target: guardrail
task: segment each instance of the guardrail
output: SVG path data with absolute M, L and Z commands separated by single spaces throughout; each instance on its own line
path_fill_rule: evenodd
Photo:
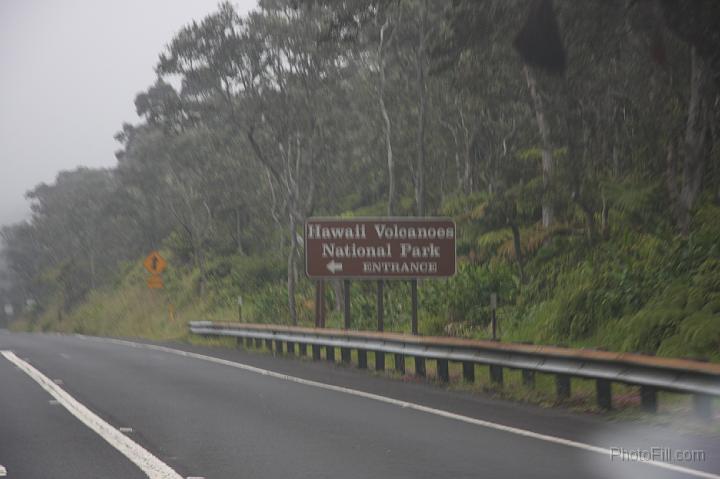
M 325 348 L 325 359 L 335 361 L 335 351 L 339 348 L 342 362 L 351 363 L 351 350 L 357 350 L 358 368 L 368 368 L 367 352 L 375 352 L 375 370 L 385 370 L 386 353 L 394 356 L 394 369 L 404 374 L 406 358 L 414 359 L 415 375 L 426 376 L 426 360 L 436 361 L 438 381 L 449 382 L 449 362 L 461 362 L 464 381 L 475 381 L 475 364 L 489 366 L 490 379 L 494 384 L 503 385 L 503 368 L 521 370 L 523 385 L 534 387 L 536 372 L 555 375 L 556 393 L 559 399 L 569 398 L 571 391 L 570 378 L 575 377 L 596 380 L 597 405 L 603 409 L 612 409 L 612 382 L 640 386 L 641 406 L 647 411 L 656 412 L 658 390 L 692 394 L 696 412 L 707 419 L 712 416 L 712 398 L 720 396 L 720 364 L 696 361 L 585 349 L 577 349 L 441 337 L 412 336 L 394 333 L 308 328 L 273 325 L 198 321 L 189 323 L 190 332 L 198 335 L 236 337 L 239 345 L 260 347 L 265 343 L 266 347 L 278 353 L 295 354 L 297 343 L 299 355 L 306 356 L 310 345 L 312 357 L 317 360 L 322 358 L 321 351 Z

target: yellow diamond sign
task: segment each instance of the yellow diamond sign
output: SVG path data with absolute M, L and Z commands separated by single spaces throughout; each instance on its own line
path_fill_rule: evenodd
M 148 271 L 154 275 L 160 274 L 167 267 L 167 263 L 157 251 L 153 251 L 148 255 L 143 264 Z

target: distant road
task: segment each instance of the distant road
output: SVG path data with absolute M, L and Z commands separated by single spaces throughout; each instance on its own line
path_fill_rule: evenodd
M 325 363 L 280 358 L 236 350 L 167 345 L 172 350 L 150 345 L 94 338 L 40 334 L 0 333 L 0 405 L 0 462 L 11 479 L 115 478 L 128 479 L 147 477 L 142 468 L 166 466 L 171 473 L 157 472 L 155 477 L 252 478 L 548 478 L 720 478 L 720 438 L 677 434 L 666 428 L 606 422 L 600 418 L 490 399 L 482 396 L 447 391 L 422 383 L 407 383 Z M 704 450 L 705 459 L 676 464 L 675 470 L 611 458 L 605 451 L 615 447 L 633 450 L 660 447 L 672 450 Z M 96 431 L 87 426 L 83 420 L 95 425 Z

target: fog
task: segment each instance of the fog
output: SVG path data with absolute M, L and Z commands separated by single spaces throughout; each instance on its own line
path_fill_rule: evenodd
M 113 138 L 123 122 L 136 122 L 133 102 L 135 95 L 154 82 L 154 67 L 159 53 L 177 30 L 194 19 L 200 19 L 217 7 L 218 0 L 127 0 L 121 1 L 65 0 L 58 2 L 35 0 L 1 0 L 0 5 L 0 178 L 0 225 L 18 221 L 28 216 L 29 206 L 23 195 L 38 183 L 52 181 L 59 170 L 72 169 L 78 166 L 107 167 L 115 164 L 114 151 L 119 147 Z M 249 10 L 257 4 L 255 0 L 233 2 L 241 12 Z

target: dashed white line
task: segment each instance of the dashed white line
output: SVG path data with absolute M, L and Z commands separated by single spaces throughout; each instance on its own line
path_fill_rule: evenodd
M 90 410 L 47 377 L 27 362 L 19 358 L 12 351 L 0 351 L 5 358 L 18 367 L 34 380 L 73 415 L 136 465 L 151 479 L 184 479 L 180 475 L 151 453 L 119 431 Z
M 148 344 L 116 339 L 76 335 L 81 338 L 164 352 L 232 367 L 270 377 L 318 388 L 373 400 L 438 416 L 486 428 L 547 442 L 595 453 L 612 458 L 614 453 L 607 448 L 544 434 L 474 418 L 422 405 L 362 391 L 296 377 L 232 361 L 157 345 Z M 720 475 L 664 462 L 653 460 L 649 460 L 638 463 L 651 467 L 655 467 L 705 479 L 720 479 Z
M 5 477 L 7 476 L 7 472 L 6 468 L 1 465 L 0 466 L 0 477 Z

